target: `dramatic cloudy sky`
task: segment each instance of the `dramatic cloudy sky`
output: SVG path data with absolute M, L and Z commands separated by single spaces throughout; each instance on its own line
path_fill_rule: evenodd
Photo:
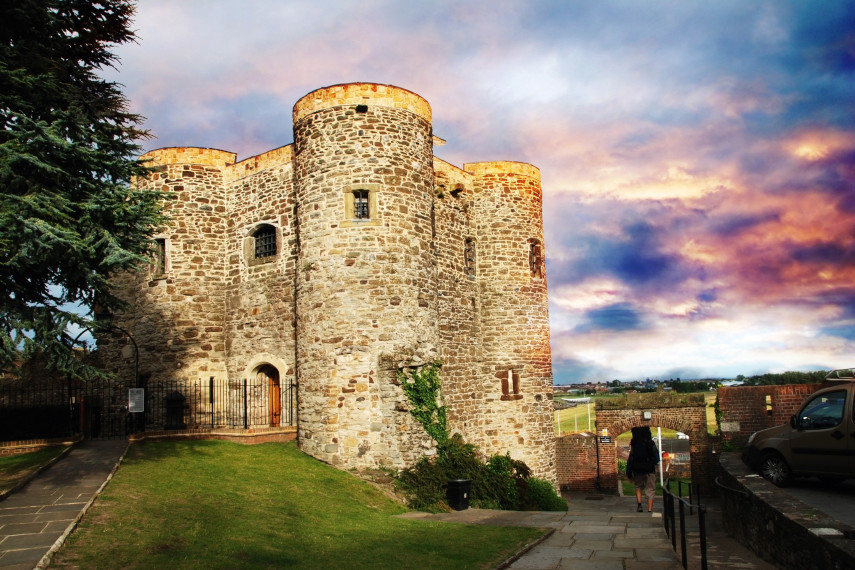
M 641 378 L 688 378 L 855 366 L 855 3 L 849 1 L 459 0 L 298 0 L 141 0 L 135 24 L 140 43 L 117 48 L 123 64 L 112 77 L 123 83 L 133 109 L 147 117 L 146 125 L 156 137 L 146 147 L 203 146 L 234 151 L 241 159 L 292 142 L 291 107 L 301 96 L 321 86 L 358 81 L 386 83 L 410 89 L 431 102 L 435 134 L 449 141 L 436 154 L 453 164 L 489 160 L 529 161 L 542 171 L 553 358 L 556 383 Z

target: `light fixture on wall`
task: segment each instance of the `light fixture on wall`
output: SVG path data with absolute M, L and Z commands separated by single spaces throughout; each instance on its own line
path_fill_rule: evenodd
M 651 420 L 652 418 L 652 412 L 648 411 L 643 411 L 642 416 L 643 420 Z

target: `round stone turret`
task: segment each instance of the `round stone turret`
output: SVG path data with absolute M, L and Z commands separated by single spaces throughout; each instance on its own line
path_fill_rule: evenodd
M 296 318 L 299 404 L 298 436 L 303 450 L 332 464 L 365 465 L 409 465 L 430 446 L 430 441 L 402 404 L 402 393 L 394 377 L 395 362 L 416 365 L 438 358 L 438 342 L 432 225 L 433 177 L 432 132 L 428 102 L 412 92 L 392 86 L 360 83 L 326 87 L 306 95 L 294 106 L 295 165 L 299 235 Z
M 542 194 L 539 169 L 529 164 L 503 161 L 464 164 L 464 170 L 474 175 L 476 218 L 478 222 L 478 279 L 480 287 L 484 377 L 488 387 L 485 407 L 488 411 L 482 444 L 485 449 L 499 451 L 515 446 L 520 450 L 519 457 L 537 472 L 548 473 L 554 471 L 554 445 L 551 359 L 542 215 Z

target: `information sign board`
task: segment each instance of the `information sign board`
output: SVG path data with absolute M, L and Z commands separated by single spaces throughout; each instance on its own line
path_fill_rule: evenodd
M 144 412 L 145 410 L 144 388 L 129 388 L 129 412 Z

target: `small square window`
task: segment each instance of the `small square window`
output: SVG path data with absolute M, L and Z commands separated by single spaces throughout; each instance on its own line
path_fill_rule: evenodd
M 354 208 L 354 219 L 365 220 L 370 220 L 370 205 L 369 190 L 353 190 Z
M 378 195 L 381 189 L 381 185 L 373 183 L 361 183 L 343 187 L 343 218 L 338 227 L 347 228 L 356 227 L 381 226 L 380 209 L 378 205 Z

